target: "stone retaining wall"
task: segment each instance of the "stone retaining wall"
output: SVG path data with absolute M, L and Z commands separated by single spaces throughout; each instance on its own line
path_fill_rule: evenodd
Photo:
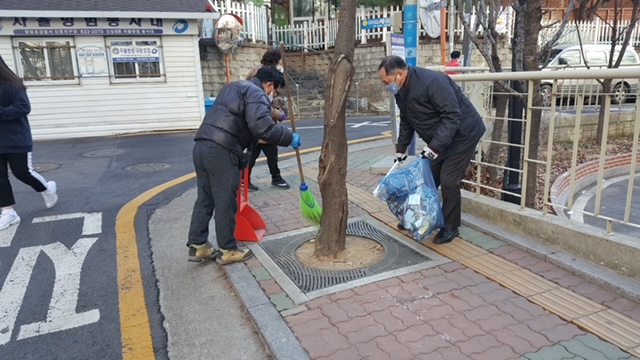
M 636 113 L 635 109 L 621 109 L 609 113 L 609 127 L 608 136 L 620 136 L 633 134 L 636 120 Z M 575 130 L 576 114 L 563 114 L 556 117 L 554 127 L 554 142 L 563 141 L 572 142 L 575 134 Z M 581 117 L 578 138 L 579 140 L 594 139 L 597 137 L 598 113 L 583 113 Z M 543 127 L 547 128 L 549 124 L 548 115 L 543 120 Z M 618 105 L 612 104 L 612 110 Z
M 349 94 L 350 101 L 354 102 L 357 96 L 361 112 L 377 113 L 389 111 L 389 95 L 385 90 L 378 77 L 378 67 L 386 52 L 384 43 L 360 44 L 355 50 L 354 60 L 355 74 L 353 80 L 354 82 Z M 200 53 L 205 96 L 215 96 L 226 82 L 226 74 L 225 57 L 216 47 L 212 41 L 200 40 Z M 333 55 L 333 49 L 322 52 L 287 52 L 288 67 L 298 75 L 325 78 Z M 237 54 L 230 55 L 231 81 L 243 79 L 249 71 L 259 64 L 260 58 L 268 46 L 264 44 L 254 44 L 250 43 L 243 46 Z M 417 65 L 423 67 L 440 65 L 440 44 L 436 41 L 424 41 L 419 44 Z M 503 43 L 500 49 L 500 56 L 505 64 L 510 63 L 511 45 Z M 478 51 L 474 51 L 471 66 L 486 66 L 486 63 Z M 456 48 L 461 49 L 462 45 L 457 43 Z
M 204 95 L 215 97 L 222 87 L 227 84 L 226 77 L 225 55 L 220 52 L 215 45 L 212 39 L 202 39 L 200 42 L 200 56 L 202 72 Z M 230 74 L 231 81 L 241 80 L 246 78 L 247 74 L 255 67 L 259 65 L 263 54 L 269 47 L 263 44 L 254 44 L 250 43 L 244 45 L 237 54 L 230 55 Z

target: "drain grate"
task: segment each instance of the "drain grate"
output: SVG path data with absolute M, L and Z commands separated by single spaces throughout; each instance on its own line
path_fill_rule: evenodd
M 126 150 L 120 149 L 99 149 L 101 150 L 96 150 L 81 154 L 81 156 L 90 158 L 107 157 L 114 156 L 122 154 L 126 152 Z
M 293 234 L 288 236 L 261 242 L 259 245 L 264 251 L 284 273 L 302 292 L 307 293 L 345 283 L 355 280 L 431 261 L 431 258 L 409 247 L 362 219 L 354 220 L 347 224 L 347 235 L 359 236 L 372 239 L 379 242 L 384 248 L 384 255 L 381 260 L 369 266 L 350 270 L 328 270 L 309 267 L 301 263 L 296 259 L 295 252 L 300 245 L 316 236 L 318 230 L 312 229 L 305 232 Z
M 131 165 L 124 167 L 125 170 L 143 172 L 147 172 L 163 170 L 172 167 L 172 164 L 166 163 L 143 163 L 139 164 Z
M 61 166 L 61 164 L 55 163 L 38 163 L 34 166 L 36 171 L 41 173 L 44 172 L 59 169 Z

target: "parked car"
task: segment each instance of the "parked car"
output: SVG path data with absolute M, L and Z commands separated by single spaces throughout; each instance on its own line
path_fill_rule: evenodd
M 579 69 L 607 68 L 611 50 L 611 45 L 584 45 L 575 45 L 557 46 L 552 49 L 548 58 L 540 64 L 544 71 L 567 71 Z M 601 91 L 601 86 L 594 78 L 585 80 L 558 80 L 557 87 L 557 92 L 565 97 L 571 97 L 576 94 L 595 94 Z M 638 78 L 634 79 L 613 79 L 612 84 L 612 102 L 617 104 L 622 103 L 638 92 Z M 620 66 L 640 66 L 640 58 L 632 47 L 627 47 L 623 57 Z M 544 106 L 550 106 L 553 80 L 544 80 L 540 82 Z M 622 46 L 616 46 L 613 61 L 616 61 Z

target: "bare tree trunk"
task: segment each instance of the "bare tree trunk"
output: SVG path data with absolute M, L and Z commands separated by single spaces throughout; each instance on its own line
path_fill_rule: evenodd
M 542 17 L 541 0 L 529 0 L 526 5 L 527 18 L 526 16 L 524 47 L 524 65 L 525 71 L 539 71 L 539 60 L 537 51 L 539 34 L 541 30 L 541 21 Z M 528 86 L 533 85 L 532 93 L 533 95 L 533 107 L 539 107 L 530 111 L 531 117 L 526 120 L 530 122 L 529 147 L 529 153 L 525 155 L 531 160 L 537 160 L 538 158 L 541 117 L 541 111 L 539 108 L 542 104 L 542 97 L 540 93 L 540 81 L 529 82 Z M 537 195 L 537 162 L 531 161 L 528 165 L 525 206 L 531 208 L 535 208 Z
M 605 103 L 607 97 L 612 91 L 612 79 L 604 79 L 602 82 L 602 93 L 599 97 L 599 105 L 600 105 L 596 135 L 596 139 L 602 146 L 606 145 L 602 143 L 605 130 L 604 127 L 604 122 L 606 114 Z
M 340 9 L 339 29 L 335 44 L 334 55 L 328 74 L 325 94 L 324 117 L 324 138 L 319 163 L 319 171 L 318 180 L 322 199 L 323 211 L 318 238 L 316 242 L 314 256 L 335 256 L 345 249 L 348 214 L 348 200 L 346 184 L 346 178 L 348 153 L 345 112 L 347 96 L 351 87 L 354 71 L 353 67 L 354 47 L 353 35 L 355 31 L 355 19 L 356 0 L 341 0 Z

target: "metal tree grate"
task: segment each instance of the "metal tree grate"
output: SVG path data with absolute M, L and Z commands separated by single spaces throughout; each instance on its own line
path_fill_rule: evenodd
M 381 260 L 371 265 L 357 269 L 345 270 L 328 270 L 309 267 L 301 263 L 296 259 L 295 252 L 300 245 L 316 236 L 317 232 L 314 228 L 306 232 L 291 235 L 263 242 L 259 245 L 301 291 L 306 293 L 334 286 L 340 284 L 421 263 L 433 260 L 395 239 L 364 220 L 359 219 L 348 223 L 347 228 L 347 235 L 365 237 L 379 242 L 384 248 L 384 255 Z

